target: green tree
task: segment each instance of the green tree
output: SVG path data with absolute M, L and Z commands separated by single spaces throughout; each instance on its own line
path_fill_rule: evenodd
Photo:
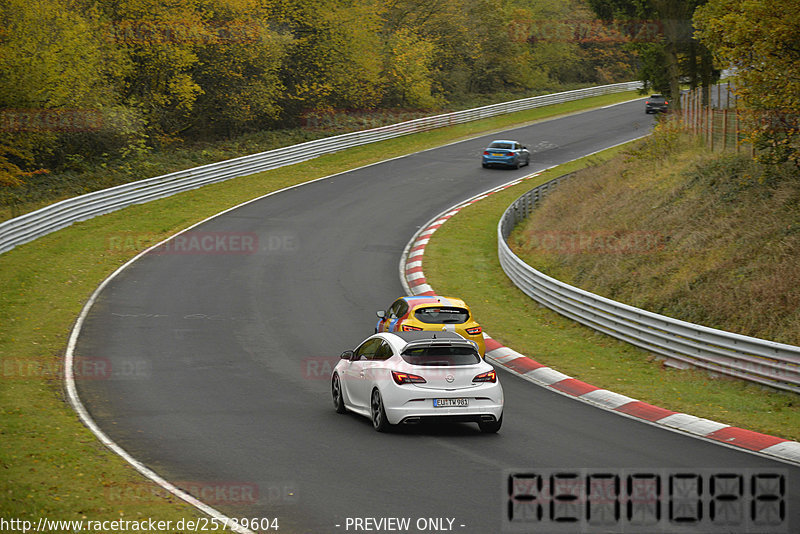
M 758 147 L 765 149 L 759 156 L 763 161 L 775 163 L 790 161 L 800 168 L 800 9 L 797 0 L 786 3 L 773 0 L 750 0 L 746 2 L 735 0 L 712 0 L 698 10 L 695 17 L 700 40 L 711 49 L 721 66 L 733 68 L 736 90 L 743 104 L 749 109 L 752 120 L 750 126 L 752 138 Z
M 639 72 L 640 78 L 645 84 L 645 89 L 652 88 L 671 97 L 676 104 L 680 104 L 678 97 L 682 79 L 688 78 L 692 86 L 703 85 L 708 95 L 708 89 L 718 78 L 719 72 L 714 70 L 708 59 L 708 51 L 693 38 L 692 16 L 697 7 L 708 0 L 586 0 L 592 9 L 604 20 L 611 20 L 615 19 L 657 24 L 661 29 L 661 38 L 633 44 L 641 59 Z

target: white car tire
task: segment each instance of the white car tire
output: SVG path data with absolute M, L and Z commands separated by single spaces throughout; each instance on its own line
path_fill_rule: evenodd
M 482 422 L 478 423 L 480 429 L 482 433 L 496 433 L 501 429 L 503 418 L 502 413 L 499 418 L 495 421 L 491 422 Z
M 370 408 L 371 420 L 376 431 L 381 432 L 386 432 L 390 430 L 392 426 L 388 421 L 380 392 L 376 387 L 371 393 Z
M 332 394 L 334 407 L 337 413 L 344 414 L 347 410 L 344 403 L 342 390 L 341 387 L 341 382 L 338 374 L 334 374 L 332 380 Z

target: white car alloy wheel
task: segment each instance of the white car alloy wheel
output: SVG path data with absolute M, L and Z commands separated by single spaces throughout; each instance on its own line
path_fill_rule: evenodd
M 336 412 L 342 414 L 347 411 L 345 406 L 341 388 L 341 384 L 340 379 L 338 374 L 334 374 L 332 381 L 332 392 L 333 402 Z
M 391 426 L 387 419 L 383 403 L 382 397 L 378 389 L 374 389 L 371 396 L 371 417 L 374 428 L 379 432 L 386 432 Z

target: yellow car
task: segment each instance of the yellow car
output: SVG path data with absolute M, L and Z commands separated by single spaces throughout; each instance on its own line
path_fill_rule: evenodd
M 463 300 L 441 296 L 408 296 L 397 298 L 386 311 L 380 311 L 376 312 L 379 319 L 374 332 L 419 331 L 451 331 L 456 332 L 467 339 L 476 343 L 481 357 L 485 356 L 485 345 L 481 326 L 475 321 L 469 308 Z

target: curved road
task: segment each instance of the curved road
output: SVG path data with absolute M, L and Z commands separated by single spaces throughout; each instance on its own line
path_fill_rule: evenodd
M 800 469 L 664 430 L 580 403 L 502 373 L 507 405 L 503 430 L 497 435 L 481 435 L 475 425 L 404 429 L 394 434 L 377 434 L 365 417 L 336 415 L 331 405 L 328 380 L 330 366 L 341 351 L 352 347 L 373 331 L 374 313 L 402 293 L 397 266 L 404 246 L 419 226 L 455 203 L 518 177 L 643 135 L 652 124 L 639 101 L 544 122 L 404 157 L 298 187 L 242 206 L 193 230 L 194 237 L 216 238 L 217 245 L 256 242 L 259 250 L 251 255 L 222 250 L 201 254 L 172 251 L 146 255 L 108 284 L 91 311 L 79 338 L 75 356 L 108 360 L 114 372 L 107 380 L 78 380 L 79 394 L 101 428 L 127 451 L 166 478 L 190 490 L 200 491 L 208 503 L 235 517 L 279 517 L 282 532 L 347 533 L 347 518 L 411 517 L 413 533 L 417 518 L 451 518 L 453 531 L 483 534 L 501 531 L 504 496 L 503 471 L 510 468 L 786 469 L 791 495 L 799 495 Z M 531 166 L 517 171 L 481 169 L 478 155 L 491 137 L 519 138 L 534 152 Z M 797 499 L 789 505 L 792 532 L 800 531 Z

